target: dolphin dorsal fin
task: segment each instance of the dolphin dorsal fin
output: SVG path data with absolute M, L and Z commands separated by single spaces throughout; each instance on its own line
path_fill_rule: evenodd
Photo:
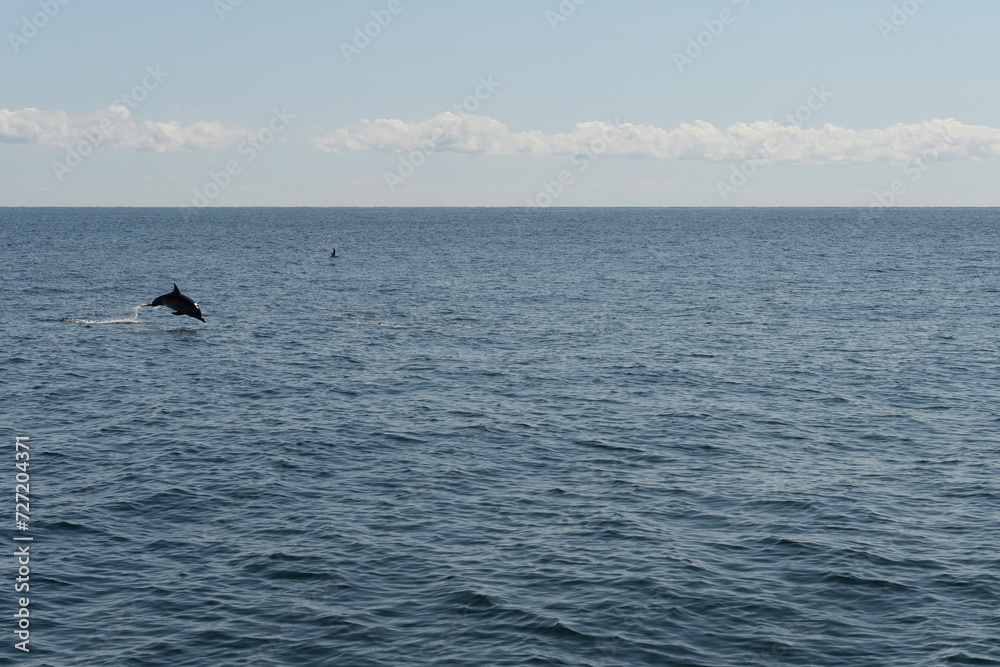
M 174 288 L 172 293 L 177 294 L 181 293 L 178 287 L 176 284 L 173 284 L 173 288 Z

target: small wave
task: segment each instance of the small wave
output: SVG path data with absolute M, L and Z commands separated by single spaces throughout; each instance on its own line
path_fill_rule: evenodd
M 471 318 L 457 317 L 445 322 L 418 321 L 382 318 L 378 314 L 370 313 L 363 314 L 347 312 L 330 313 L 332 318 L 353 326 L 368 326 L 403 329 L 423 329 L 446 328 L 473 329 L 477 326 Z
M 401 322 L 370 320 L 348 320 L 348 323 L 361 326 L 371 326 L 404 329 L 422 329 L 445 328 L 453 328 L 472 329 L 476 326 L 469 324 L 460 324 L 454 323 L 444 324 L 424 323 L 414 322 L 410 323 L 406 322 Z

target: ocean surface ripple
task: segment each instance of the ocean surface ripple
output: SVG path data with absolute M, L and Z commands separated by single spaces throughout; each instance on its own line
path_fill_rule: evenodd
M 197 209 L 51 209 L 1 209 L 3 267 L 0 413 L 6 440 L 31 437 L 31 656 L 14 651 L 14 617 L 8 616 L 0 665 L 304 665 L 825 666 L 1000 665 L 1000 357 L 1000 210 L 989 209 L 698 209 Z M 207 323 L 140 306 L 175 283 L 202 307 Z M 8 557 L 6 607 L 14 610 L 14 558 Z M 9 492 L 16 471 L 9 447 Z

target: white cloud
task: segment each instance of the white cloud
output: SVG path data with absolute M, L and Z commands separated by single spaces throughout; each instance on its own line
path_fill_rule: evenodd
M 200 121 L 184 125 L 176 121 L 162 122 L 135 120 L 125 105 L 114 105 L 90 115 L 74 117 L 62 110 L 42 110 L 31 108 L 16 110 L 0 109 L 0 144 L 13 143 L 70 148 L 83 141 L 116 149 L 128 148 L 159 153 L 226 147 L 245 138 L 251 131 L 238 125 L 211 121 Z
M 446 112 L 427 120 L 412 123 L 394 119 L 365 120 L 333 131 L 313 140 L 318 149 L 331 153 L 367 151 L 396 152 L 428 150 L 497 155 L 563 156 L 589 153 L 631 158 L 688 159 L 737 162 L 755 158 L 758 162 L 800 165 L 842 165 L 880 162 L 903 164 L 931 156 L 940 159 L 986 158 L 1000 156 L 1000 130 L 991 127 L 966 125 L 953 119 L 894 125 L 885 129 L 853 130 L 828 124 L 818 129 L 805 129 L 770 121 L 735 124 L 723 130 L 701 120 L 669 130 L 649 125 L 596 122 L 579 123 L 568 133 L 546 135 L 538 131 L 512 132 L 494 118 Z

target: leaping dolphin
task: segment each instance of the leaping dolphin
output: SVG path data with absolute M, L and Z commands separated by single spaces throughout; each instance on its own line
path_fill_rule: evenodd
M 182 294 L 176 284 L 172 284 L 174 288 L 172 292 L 155 298 L 150 304 L 143 304 L 143 307 L 154 307 L 165 306 L 169 308 L 173 311 L 172 315 L 186 315 L 200 320 L 205 322 L 198 304 L 188 296 Z

